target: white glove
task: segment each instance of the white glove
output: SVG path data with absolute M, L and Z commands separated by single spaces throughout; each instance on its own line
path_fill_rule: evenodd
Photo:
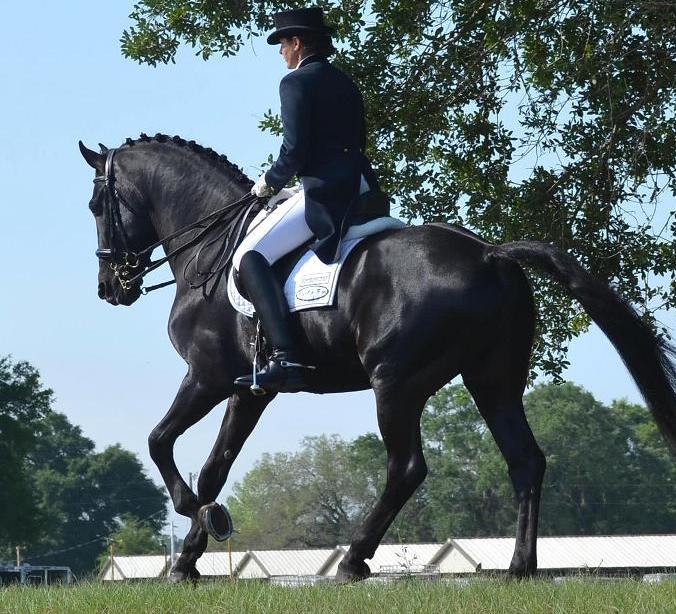
M 273 192 L 273 188 L 267 185 L 265 179 L 265 174 L 262 174 L 257 180 L 253 186 L 251 190 L 251 194 L 257 197 L 262 198 L 272 196 Z

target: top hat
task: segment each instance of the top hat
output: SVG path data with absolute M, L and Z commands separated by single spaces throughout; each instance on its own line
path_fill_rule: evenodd
M 279 43 L 281 38 L 310 32 L 330 35 L 335 29 L 325 25 L 323 13 L 321 7 L 312 7 L 310 8 L 298 9 L 280 12 L 276 13 L 273 17 L 276 30 L 270 34 L 267 39 L 268 44 L 273 45 Z

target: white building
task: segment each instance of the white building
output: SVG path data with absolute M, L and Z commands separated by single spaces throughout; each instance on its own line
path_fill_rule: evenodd
M 649 535 L 645 536 L 596 536 L 540 537 L 537 542 L 539 571 L 562 572 L 600 570 L 607 572 L 637 572 L 664 569 L 676 569 L 676 535 Z M 515 538 L 461 538 L 447 540 L 430 562 L 439 565 L 441 574 L 467 574 L 482 571 L 504 572 L 508 569 L 514 549 Z
M 324 575 L 320 571 L 328 559 L 335 555 L 335 549 L 309 549 L 307 550 L 260 550 L 247 552 L 236 572 L 237 579 L 269 579 L 276 576 L 309 576 Z
M 169 558 L 162 555 L 140 555 L 138 556 L 116 556 L 107 560 L 99 576 L 101 580 L 111 581 L 159 578 L 166 576 L 169 566 Z
M 539 537 L 538 542 L 538 567 L 540 571 L 561 575 L 569 573 L 596 572 L 606 575 L 619 573 L 640 575 L 676 571 L 676 535 L 650 535 L 646 536 L 603 536 Z M 458 575 L 465 576 L 480 573 L 501 573 L 507 571 L 514 549 L 515 538 L 457 538 L 434 544 L 387 544 L 379 546 L 373 558 L 366 561 L 374 576 L 402 575 L 434 572 L 448 576 Z M 198 560 L 197 567 L 202 576 L 272 581 L 287 578 L 330 579 L 335 577 L 338 565 L 347 550 L 347 546 L 338 546 L 332 549 L 284 550 L 259 550 L 244 552 L 207 552 Z M 130 580 L 144 578 L 159 578 L 167 575 L 170 566 L 165 556 L 119 556 L 107 562 L 99 577 L 104 580 Z

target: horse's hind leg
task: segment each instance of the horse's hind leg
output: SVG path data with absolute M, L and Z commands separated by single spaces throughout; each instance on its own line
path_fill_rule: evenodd
M 226 482 L 229 471 L 244 443 L 255 427 L 264 409 L 273 397 L 269 395 L 258 397 L 233 395 L 230 399 L 215 443 L 206 462 L 201 471 L 198 480 L 198 506 L 214 502 Z M 197 518 L 193 518 L 191 528 L 184 540 L 182 552 L 172 570 L 170 578 L 175 582 L 190 578 L 195 579 L 200 577 L 195 564 L 207 547 L 208 533 Z
M 381 540 L 397 514 L 426 477 L 427 469 L 423 456 L 420 433 L 420 418 L 426 399 L 418 396 L 413 398 L 399 390 L 384 394 L 375 389 L 376 395 L 378 422 L 387 453 L 387 478 L 384 491 L 362 525 L 355 533 L 348 551 L 339 565 L 336 580 L 340 582 L 358 581 L 370 576 L 370 570 L 364 559 L 372 558 Z
M 488 426 L 507 464 L 509 473 L 516 495 L 518 506 L 516 540 L 514 553 L 509 569 L 510 574 L 519 577 L 534 575 L 537 568 L 537 552 L 536 547 L 540 494 L 545 468 L 545 458 L 537 443 L 527 422 L 522 401 L 521 390 L 509 393 L 505 392 L 502 384 L 485 377 L 473 381 L 469 378 L 465 378 L 465 383 L 475 400 L 481 414 Z

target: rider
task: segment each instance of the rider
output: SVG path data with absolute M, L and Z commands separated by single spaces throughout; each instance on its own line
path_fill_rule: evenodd
M 308 368 L 298 362 L 299 351 L 290 327 L 288 308 L 282 288 L 270 266 L 280 257 L 313 237 L 315 241 L 310 247 L 323 262 L 330 263 L 338 260 L 341 239 L 349 226 L 349 219 L 361 191 L 378 191 L 378 184 L 370 164 L 363 152 L 365 147 L 365 122 L 362 95 L 351 78 L 333 66 L 327 58 L 335 52 L 331 38 L 332 28 L 326 26 L 321 8 L 313 7 L 280 12 L 274 15 L 275 30 L 266 38 L 269 45 L 280 44 L 280 52 L 289 69 L 297 69 L 283 77 L 280 86 L 281 116 L 283 128 L 283 140 L 278 158 L 254 184 L 252 194 L 262 198 L 277 194 L 296 175 L 300 177 L 305 198 L 295 199 L 292 207 L 279 206 L 246 238 L 238 251 L 244 255 L 234 260 L 240 280 L 257 313 L 272 349 L 270 361 L 255 375 L 258 385 L 268 391 L 297 391 L 307 388 L 306 375 Z M 252 375 L 235 379 L 237 385 L 252 386 Z

